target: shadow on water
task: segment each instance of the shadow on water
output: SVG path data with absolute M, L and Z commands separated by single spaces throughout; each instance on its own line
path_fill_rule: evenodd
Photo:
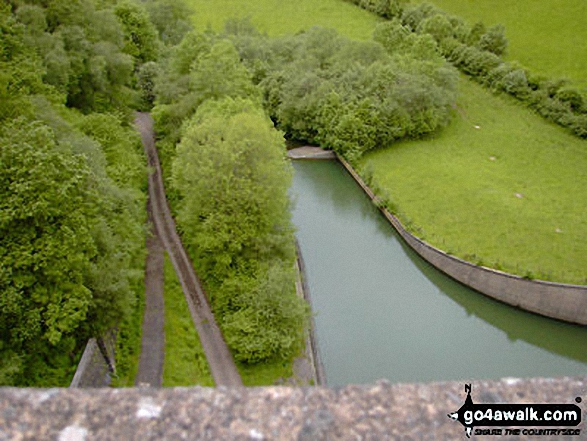
M 587 363 L 587 327 L 567 323 L 522 310 L 489 297 L 458 282 L 437 269 L 421 257 L 404 241 L 396 230 L 389 223 L 378 209 L 370 202 L 374 211 L 384 222 L 377 222 L 378 229 L 383 233 L 394 237 L 400 244 L 406 255 L 422 274 L 436 286 L 438 290 L 458 305 L 462 307 L 468 316 L 475 316 L 494 327 L 504 332 L 509 340 L 513 342 L 520 340 L 570 359 Z M 562 339 L 566 344 L 561 344 Z
M 372 209 L 362 209 L 365 218 L 375 213 L 383 222 L 376 222 L 379 231 L 383 234 L 395 238 L 400 244 L 406 255 L 422 274 L 436 286 L 438 290 L 464 309 L 468 316 L 476 316 L 492 326 L 499 329 L 505 333 L 510 341 L 514 342 L 520 340 L 573 360 L 587 362 L 587 350 L 583 345 L 587 344 L 587 327 L 567 323 L 528 312 L 491 298 L 458 282 L 437 269 L 417 254 L 401 237 L 365 194 L 365 198 L 369 203 Z M 561 345 L 561 339 L 571 344 Z M 343 169 L 344 174 L 349 173 Z
M 417 255 L 401 238 L 340 164 L 332 161 L 318 163 L 294 163 L 296 175 L 291 194 L 300 201 L 293 215 L 304 256 L 315 309 L 318 313 L 316 323 L 327 376 L 333 385 L 370 381 L 384 377 L 394 381 L 427 381 L 466 378 L 496 378 L 500 376 L 543 376 L 572 375 L 587 371 L 587 328 L 568 324 L 529 313 L 491 299 L 464 286 L 437 270 Z
M 481 293 L 465 287 L 461 284 L 443 273 L 424 260 L 404 242 L 394 230 L 392 234 L 396 235 L 406 254 L 418 269 L 445 295 L 457 304 L 462 307 L 468 316 L 476 316 L 492 326 L 499 329 L 505 333 L 510 341 L 514 342 L 520 340 L 567 358 L 587 363 L 587 351 L 584 345 L 587 343 L 587 327 L 575 325 L 537 315 L 503 303 L 486 296 Z M 561 339 L 566 343 L 562 346 Z

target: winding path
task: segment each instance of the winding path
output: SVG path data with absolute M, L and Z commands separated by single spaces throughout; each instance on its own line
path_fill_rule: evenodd
M 150 169 L 148 181 L 153 220 L 158 233 L 164 246 L 170 257 L 181 284 L 195 325 L 208 361 L 213 378 L 217 386 L 242 386 L 242 381 L 230 352 L 223 338 L 220 330 L 211 311 L 204 291 L 178 235 L 167 203 L 160 164 L 155 144 L 152 118 L 146 113 L 138 113 L 135 122 L 140 133 Z

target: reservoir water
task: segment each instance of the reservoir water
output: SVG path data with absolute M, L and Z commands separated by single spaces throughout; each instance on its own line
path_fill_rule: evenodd
M 525 312 L 493 300 L 460 284 L 432 267 L 408 248 L 342 166 L 337 161 L 293 161 L 295 175 L 291 193 L 295 203 L 293 218 L 305 263 L 315 316 L 317 338 L 329 386 L 371 382 L 383 378 L 396 382 L 413 382 L 513 377 L 578 375 L 587 373 L 587 327 L 571 325 Z

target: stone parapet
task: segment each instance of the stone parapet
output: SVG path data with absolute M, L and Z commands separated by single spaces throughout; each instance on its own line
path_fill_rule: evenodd
M 302 389 L 282 387 L 249 388 L 239 387 L 154 389 L 150 388 L 115 389 L 32 389 L 0 388 L 0 440 L 73 440 L 77 441 L 140 440 L 348 440 L 466 440 L 463 425 L 446 417 L 448 413 L 458 410 L 465 400 L 464 382 L 446 382 L 422 384 L 393 384 L 379 382 L 373 385 L 349 386 L 338 389 L 319 387 Z M 549 403 L 576 404 L 576 397 L 587 398 L 587 376 L 577 377 L 487 380 L 472 382 L 472 398 L 475 403 Z M 530 435 L 500 436 L 499 440 L 585 440 L 585 402 L 578 404 L 583 413 L 583 422 L 574 429 L 581 429 L 580 436 L 541 436 L 537 438 Z M 475 439 L 497 439 L 493 437 L 474 436 Z

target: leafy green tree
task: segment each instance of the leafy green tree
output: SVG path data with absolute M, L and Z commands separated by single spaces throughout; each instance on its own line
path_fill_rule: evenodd
M 172 72 L 178 75 L 186 75 L 190 73 L 193 63 L 201 56 L 210 52 L 210 50 L 214 42 L 214 38 L 210 35 L 195 32 L 187 33 L 179 45 L 174 48 L 172 59 L 170 61 L 170 65 Z
M 238 361 L 254 364 L 269 359 L 280 359 L 287 360 L 300 351 L 308 318 L 308 307 L 293 291 L 292 285 L 295 277 L 292 266 L 273 265 L 266 269 L 262 269 L 254 280 L 232 279 L 226 282 L 223 287 L 224 291 L 231 293 L 230 300 L 230 308 L 222 318 L 222 327 L 227 343 Z
M 140 94 L 141 103 L 140 104 L 141 110 L 149 110 L 154 104 L 156 96 L 155 90 L 156 78 L 162 72 L 158 64 L 154 62 L 147 62 L 140 67 L 136 73 L 137 83 L 137 87 Z
M 238 53 L 230 41 L 222 40 L 213 45 L 208 53 L 203 54 L 194 61 L 191 67 L 191 81 L 193 90 L 197 93 L 200 101 L 202 102 L 208 99 L 217 99 L 223 97 L 246 97 L 251 98 L 260 96 L 259 92 L 252 84 L 250 75 L 240 61 Z
M 173 164 L 173 182 L 183 196 L 182 207 L 178 215 L 178 220 L 188 240 L 189 247 L 196 251 L 196 257 L 203 262 L 202 270 L 207 276 L 221 282 L 241 260 L 253 257 L 260 260 L 267 259 L 273 254 L 292 256 L 287 190 L 291 179 L 291 170 L 284 160 L 284 145 L 282 135 L 272 128 L 272 122 L 250 100 L 226 99 L 218 103 L 208 102 L 198 110 L 177 148 L 177 156 Z
M 181 42 L 184 36 L 193 29 L 190 20 L 192 12 L 184 2 L 172 0 L 149 0 L 146 5 L 151 21 L 155 26 L 163 43 L 170 46 L 176 45 Z
M 334 147 L 337 151 L 342 153 L 351 160 L 357 159 L 363 151 L 367 151 L 376 147 L 377 137 L 377 122 L 375 121 L 376 115 L 372 108 L 373 104 L 369 99 L 365 99 L 356 106 L 356 108 L 347 110 L 346 114 L 343 114 L 334 130 L 335 138 Z
M 24 356 L 28 345 L 40 339 L 54 346 L 65 335 L 71 335 L 85 320 L 93 294 L 84 283 L 84 276 L 97 252 L 91 233 L 93 220 L 97 214 L 98 195 L 93 188 L 91 176 L 83 158 L 58 146 L 53 131 L 43 124 L 18 120 L 3 128 L 0 139 L 0 180 L 0 293 L 0 335 L 9 360 Z
M 291 182 L 291 167 L 285 160 L 284 138 L 273 127 L 272 123 L 254 101 L 240 98 L 225 98 L 218 101 L 205 101 L 186 127 L 173 164 L 173 183 L 183 198 L 177 219 L 189 249 L 195 258 L 199 272 L 206 283 L 213 308 L 218 317 L 227 342 L 238 360 L 253 363 L 275 357 L 288 358 L 297 351 L 307 322 L 307 308 L 294 291 L 294 275 L 291 270 L 294 257 L 293 236 L 287 191 Z
M 125 0 L 117 3 L 114 12 L 118 18 L 122 26 L 124 35 L 124 52 L 132 56 L 136 61 L 137 67 L 144 63 L 156 60 L 158 55 L 158 41 L 157 30 L 149 18 L 147 11 L 141 4 L 131 0 Z
M 334 89 L 334 85 L 320 76 L 319 72 L 311 70 L 305 70 L 301 65 L 292 65 L 290 71 L 285 75 L 287 79 L 279 89 L 278 106 L 275 116 L 280 124 L 280 128 L 298 139 L 314 142 L 319 131 L 316 125 L 316 118 L 319 112 L 323 99 Z

